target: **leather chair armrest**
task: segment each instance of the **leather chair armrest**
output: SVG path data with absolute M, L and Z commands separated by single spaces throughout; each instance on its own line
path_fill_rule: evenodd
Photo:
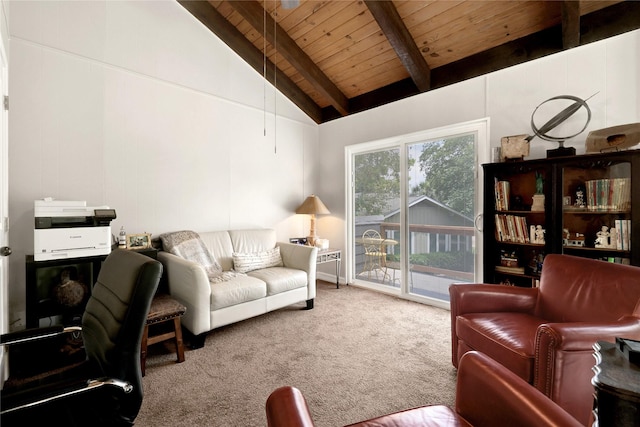
M 537 351 L 543 352 L 543 346 L 554 350 L 573 351 L 592 351 L 594 343 L 600 340 L 615 342 L 615 337 L 620 337 L 640 340 L 640 318 L 629 316 L 624 316 L 619 321 L 608 323 L 580 322 L 573 323 L 569 322 L 565 323 L 549 323 L 540 325 L 536 334 L 536 343 Z
M 301 392 L 296 387 L 286 386 L 277 389 L 272 392 L 268 398 L 266 404 L 266 410 L 267 422 L 269 427 L 313 427 L 314 425 L 305 399 Z
M 593 354 L 593 346 L 598 341 L 607 341 L 614 342 L 616 337 L 640 338 L 640 318 L 630 316 L 626 316 L 615 322 L 607 323 L 581 322 L 575 323 L 548 323 L 539 326 L 536 334 L 535 345 L 535 357 L 533 386 L 557 402 L 561 402 L 564 408 L 580 421 L 587 422 L 590 416 L 593 387 L 591 383 L 592 371 L 595 361 Z
M 5 346 L 33 341 L 56 336 L 65 333 L 64 327 L 60 325 L 48 327 L 24 329 L 19 331 L 11 332 L 0 335 L 0 345 L 5 345 Z M 81 326 L 76 329 L 81 331 Z
M 501 426 L 516 425 L 523 427 L 577 427 L 582 425 L 553 401 L 512 372 L 497 362 L 482 353 L 472 351 L 467 353 L 461 358 L 456 391 L 456 412 L 471 425 Z

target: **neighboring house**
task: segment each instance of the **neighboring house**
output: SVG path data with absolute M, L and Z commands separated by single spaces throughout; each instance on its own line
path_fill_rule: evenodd
M 410 244 L 410 254 L 427 253 L 445 251 L 471 250 L 473 231 L 473 219 L 468 217 L 429 197 L 424 195 L 409 197 L 408 204 L 409 208 Z M 360 236 L 367 229 L 374 229 L 378 231 L 384 236 L 391 239 L 399 240 L 400 214 L 400 199 L 390 200 L 387 213 L 378 216 L 356 217 L 356 236 Z M 388 246 L 388 253 L 399 253 L 398 247 Z

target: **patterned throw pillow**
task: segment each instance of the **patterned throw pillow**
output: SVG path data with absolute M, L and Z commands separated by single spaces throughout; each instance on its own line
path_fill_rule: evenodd
M 279 267 L 283 265 L 279 246 L 265 251 L 252 253 L 240 253 L 234 252 L 233 255 L 234 268 L 237 272 L 244 273 L 264 268 L 273 267 Z
M 210 252 L 200 237 L 196 232 L 188 230 L 167 233 L 160 236 L 164 250 L 168 252 L 190 261 L 195 262 L 203 266 L 210 281 L 222 275 L 222 269 L 220 265 Z

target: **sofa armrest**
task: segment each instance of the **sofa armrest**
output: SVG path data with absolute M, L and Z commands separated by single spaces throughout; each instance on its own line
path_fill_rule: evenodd
M 281 256 L 285 267 L 297 269 L 305 271 L 307 274 L 308 285 L 309 291 L 308 299 L 313 299 L 316 295 L 316 274 L 317 248 L 312 246 L 294 244 L 282 242 L 275 243 L 280 249 Z
M 467 353 L 461 358 L 456 390 L 456 412 L 471 425 L 487 425 L 498 426 L 517 425 L 523 427 L 537 427 L 552 426 L 559 427 L 582 426 L 579 422 L 550 399 L 511 371 L 482 353 L 472 351 Z
M 488 284 L 454 284 L 449 287 L 450 302 L 452 357 L 452 364 L 458 367 L 458 343 L 456 327 L 456 318 L 460 315 L 471 313 L 494 312 L 516 312 L 533 313 L 538 297 L 538 288 L 525 288 Z
M 277 389 L 272 392 L 268 398 L 266 404 L 266 412 L 267 422 L 269 427 L 313 427 L 314 425 L 310 415 L 309 409 L 305 399 L 301 392 L 296 387 L 286 386 Z
M 169 292 L 174 298 L 186 306 L 187 310 L 181 319 L 182 324 L 192 333 L 197 335 L 211 330 L 210 318 L 211 306 L 211 292 L 210 283 L 204 269 L 201 265 L 161 250 L 158 254 L 158 260 L 163 264 L 167 277 Z

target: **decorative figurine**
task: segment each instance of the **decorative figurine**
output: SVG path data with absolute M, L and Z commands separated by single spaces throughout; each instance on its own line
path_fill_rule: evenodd
M 575 208 L 585 208 L 586 206 L 584 199 L 584 194 L 585 190 L 583 186 L 578 186 L 576 190 L 576 200 L 574 204 Z
M 543 189 L 544 185 L 544 179 L 542 174 L 538 172 L 535 173 L 536 179 L 536 194 L 542 194 L 544 193 Z
M 575 237 L 572 239 L 569 233 L 569 238 L 566 244 L 566 246 L 573 247 L 584 247 L 585 245 L 585 239 L 584 234 L 579 233 L 575 233 Z
M 532 196 L 533 201 L 531 211 L 538 212 L 543 212 L 545 208 L 544 209 L 545 200 L 545 196 L 543 192 L 544 190 L 544 182 L 543 175 L 537 171 L 535 174 L 536 184 L 535 182 L 536 188 L 536 193 Z
M 609 247 L 613 249 L 617 249 L 618 235 L 618 231 L 615 227 L 611 227 L 609 231 L 610 234 L 609 239 Z
M 540 224 L 536 226 L 535 237 L 535 243 L 540 244 L 545 244 L 545 239 L 544 237 L 545 231 Z
M 610 234 L 608 231 L 608 227 L 604 225 L 600 228 L 602 229 L 596 233 L 597 237 L 595 241 L 595 247 L 598 248 L 606 248 L 610 247 L 609 242 L 609 238 Z

